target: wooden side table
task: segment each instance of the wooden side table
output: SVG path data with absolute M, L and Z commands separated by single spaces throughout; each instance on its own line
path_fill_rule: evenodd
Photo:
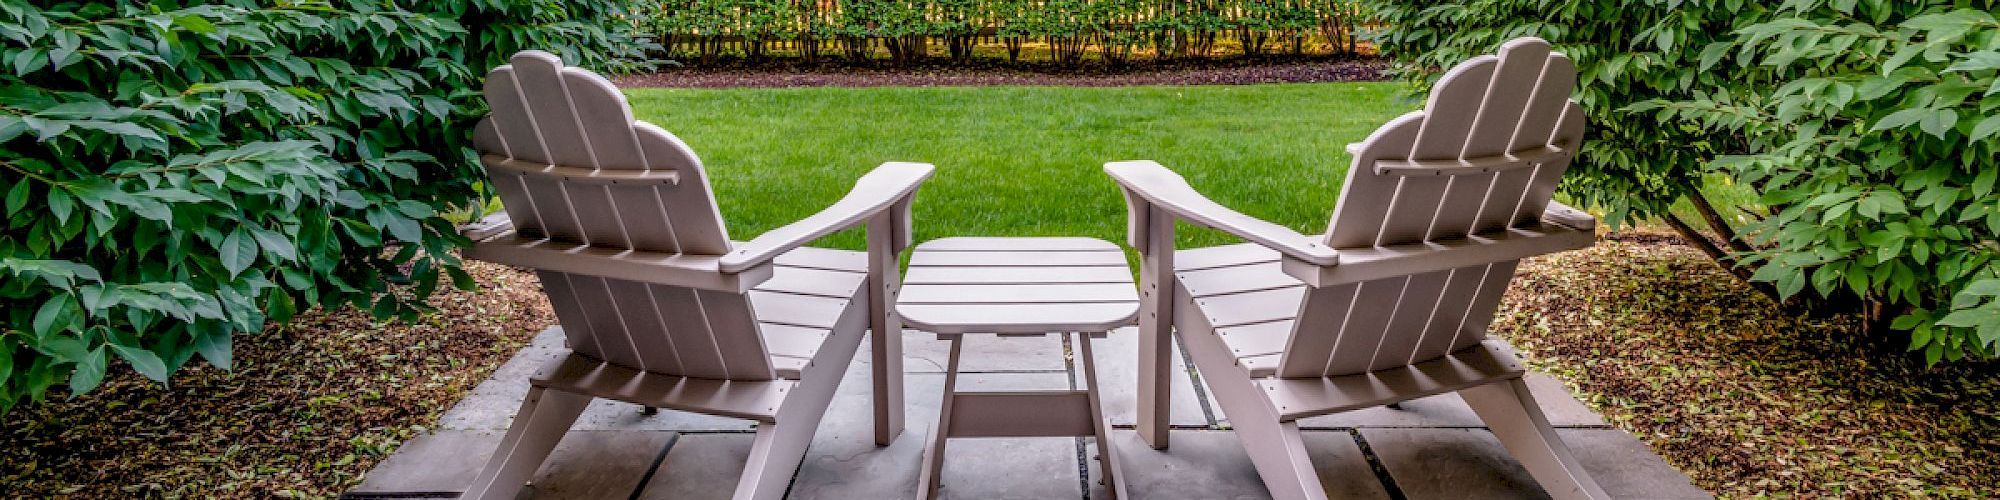
M 923 499 L 937 496 L 947 438 L 1095 436 L 1108 490 L 1114 498 L 1127 496 L 1102 404 L 1090 338 L 1134 323 L 1140 304 L 1124 252 L 1113 243 L 1091 238 L 1005 238 L 963 237 L 934 240 L 915 247 L 896 308 L 907 327 L 933 333 L 950 342 L 939 420 L 926 451 L 919 492 Z M 1036 391 L 955 391 L 965 334 L 1032 335 L 1083 332 L 1075 338 L 1083 368 L 1084 389 Z

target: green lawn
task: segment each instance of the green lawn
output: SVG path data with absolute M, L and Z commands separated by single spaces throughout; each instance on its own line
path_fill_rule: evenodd
M 1101 170 L 1107 161 L 1151 159 L 1182 173 L 1197 188 L 1229 207 L 1309 233 L 1323 232 L 1350 160 L 1343 145 L 1363 139 L 1383 122 L 1420 105 L 1399 96 L 1399 86 L 1387 82 L 1237 86 L 1085 88 L 1031 87 L 733 89 L 720 90 L 636 89 L 628 91 L 638 117 L 664 127 L 686 141 L 704 160 L 733 239 L 745 239 L 808 215 L 840 198 L 858 176 L 887 160 L 934 163 L 939 171 L 921 190 L 915 211 L 918 240 L 960 235 L 1038 236 L 1079 235 L 1121 241 L 1126 213 L 1117 188 Z M 1184 231 L 1182 246 L 1227 242 L 1223 234 Z M 844 233 L 821 244 L 860 249 L 859 235 Z

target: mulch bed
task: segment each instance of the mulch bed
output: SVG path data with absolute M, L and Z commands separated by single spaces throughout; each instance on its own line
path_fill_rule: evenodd
M 47 402 L 21 406 L 0 419 L 0 497 L 35 498 L 62 496 L 97 498 L 160 497 L 216 498 L 329 497 L 357 485 L 362 474 L 404 441 L 418 434 L 555 319 L 531 274 L 491 264 L 468 263 L 480 285 L 477 291 L 444 290 L 430 302 L 440 310 L 415 324 L 373 322 L 365 311 L 308 312 L 290 324 L 235 338 L 233 374 L 196 361 L 173 378 L 171 388 L 151 383 L 119 364 L 100 388 L 76 400 L 53 392 Z
M 1820 497 L 2000 497 L 2000 362 L 1956 363 L 1927 369 L 1918 357 L 1866 340 L 1859 317 L 1814 318 L 1784 312 L 1673 237 L 1621 234 L 1591 250 L 1540 257 L 1524 263 L 1493 330 L 1528 354 L 1532 364 L 1566 381 L 1613 424 L 1636 434 L 1703 487 L 1726 497 L 1774 495 Z
M 1320 60 L 1277 62 L 1246 60 L 1182 63 L 1139 64 L 1117 67 L 1091 66 L 1073 70 L 1045 65 L 995 65 L 970 67 L 935 64 L 904 67 L 787 63 L 709 67 L 672 68 L 655 73 L 625 76 L 615 80 L 620 87 L 728 88 L 751 87 L 816 87 L 1053 85 L 1091 87 L 1142 85 L 1196 85 L 1378 81 L 1388 64 L 1380 59 L 1326 59 Z

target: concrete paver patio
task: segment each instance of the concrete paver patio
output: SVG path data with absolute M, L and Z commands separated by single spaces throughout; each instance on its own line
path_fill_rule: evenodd
M 1309 450 L 1330 498 L 1541 498 L 1546 496 L 1454 394 L 1407 401 L 1398 408 L 1381 407 L 1301 420 Z M 539 498 L 728 498 L 747 455 L 755 428 L 750 422 L 667 410 L 645 416 L 636 405 L 600 400 L 586 411 L 548 460 L 524 495 Z M 913 498 L 925 438 L 936 420 L 946 343 L 923 334 L 905 337 L 907 429 L 890 447 L 874 446 L 866 353 L 852 363 L 791 487 L 788 498 Z M 1135 332 L 1128 328 L 1111 334 L 1098 353 L 1107 406 L 1132 495 L 1139 498 L 1268 498 L 1239 441 L 1182 364 L 1175 363 L 1171 448 L 1150 450 L 1130 428 L 1134 418 Z M 369 473 L 361 486 L 346 495 L 355 498 L 451 498 L 468 485 L 495 448 L 527 390 L 526 377 L 561 351 L 562 334 L 550 328 L 446 414 L 436 431 L 411 441 Z M 946 452 L 943 498 L 1104 498 L 1093 442 L 1085 438 L 957 439 Z M 1710 497 L 1631 435 L 1610 427 L 1551 378 L 1531 373 L 1530 385 L 1558 431 L 1604 488 L 1619 498 L 1673 499 Z M 1057 335 L 1034 338 L 976 338 L 967 341 L 961 384 L 965 390 L 1071 388 L 1079 378 L 1077 364 L 1063 362 L 1070 350 Z

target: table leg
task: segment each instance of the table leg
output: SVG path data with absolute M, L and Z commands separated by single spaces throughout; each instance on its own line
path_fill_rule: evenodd
M 1123 477 L 1117 458 L 1117 454 L 1110 433 L 1112 428 L 1106 417 L 1101 400 L 1101 392 L 1096 373 L 1094 355 L 1091 345 L 1090 334 L 1086 333 L 1078 336 L 1078 342 L 1090 406 L 1099 458 L 1102 463 L 1103 482 L 1111 498 L 1126 498 Z
M 949 342 L 949 353 L 939 411 L 938 423 L 933 427 L 930 442 L 925 451 L 923 467 L 920 473 L 918 497 L 928 500 L 937 498 L 938 491 L 941 487 L 942 462 L 948 437 L 951 432 L 956 377 L 959 371 L 963 335 L 952 335 Z

